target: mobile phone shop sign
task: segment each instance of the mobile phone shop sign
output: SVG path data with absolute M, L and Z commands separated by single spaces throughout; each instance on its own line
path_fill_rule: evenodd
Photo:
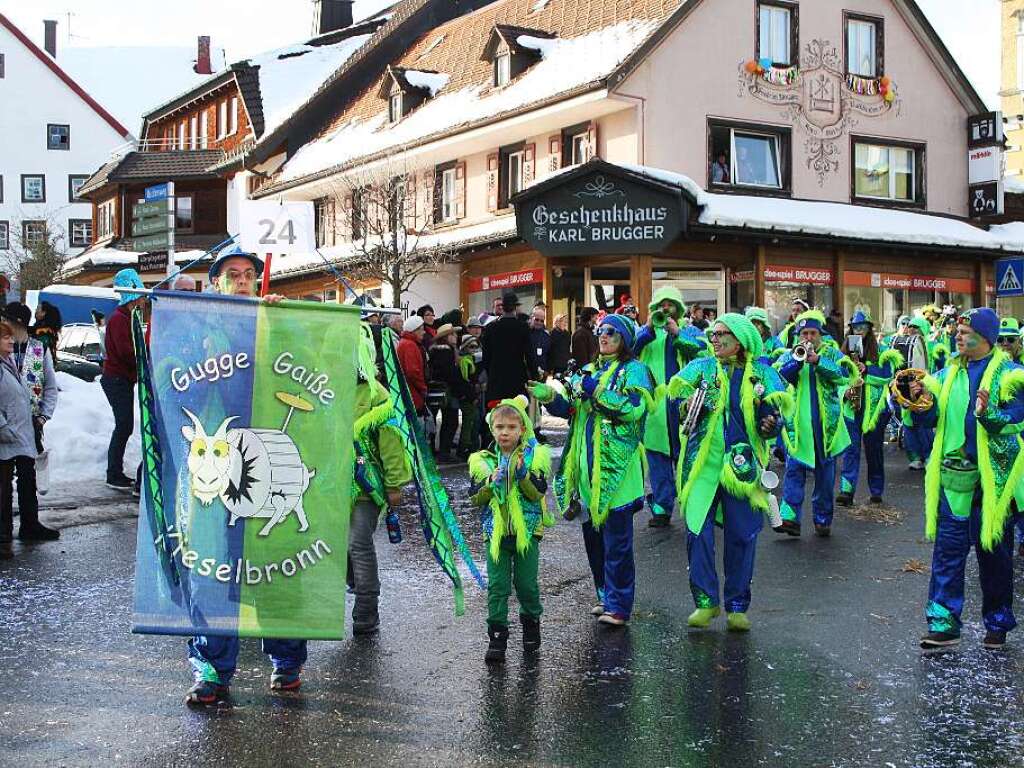
M 659 185 L 646 183 L 643 178 L 607 173 L 602 170 L 582 175 L 567 173 L 564 183 L 544 187 L 534 196 L 527 195 L 516 205 L 517 225 L 521 237 L 545 256 L 661 253 L 685 231 L 688 205 L 681 192 Z

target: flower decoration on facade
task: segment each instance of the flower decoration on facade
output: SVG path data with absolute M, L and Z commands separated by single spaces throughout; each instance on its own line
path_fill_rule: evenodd
M 847 74 L 846 83 L 849 90 L 854 93 L 861 96 L 881 96 L 886 103 L 892 104 L 896 99 L 896 86 L 889 75 L 884 75 L 878 78 L 864 77 L 852 74 Z
M 774 67 L 769 59 L 765 58 L 759 60 L 749 59 L 744 65 L 745 71 L 749 74 L 758 76 L 770 84 L 778 86 L 786 86 L 794 84 L 799 76 L 799 70 L 797 66 L 779 67 Z

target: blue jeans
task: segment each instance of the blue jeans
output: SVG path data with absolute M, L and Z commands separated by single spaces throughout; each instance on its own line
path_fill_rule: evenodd
M 736 498 L 720 488 L 699 535 L 687 530 L 687 550 L 691 591 L 699 608 L 702 596 L 709 597 L 713 606 L 720 605 L 720 592 L 715 560 L 715 512 L 720 501 L 723 508 L 723 540 L 724 546 L 723 563 L 725 579 L 724 590 L 724 604 L 726 612 L 747 612 L 751 599 L 751 584 L 754 566 L 757 536 L 763 525 L 764 514 L 754 510 L 746 500 Z
M 816 466 L 813 470 L 814 482 L 812 497 L 812 508 L 815 525 L 831 526 L 834 510 L 835 458 L 822 459 L 816 456 Z M 805 494 L 805 481 L 808 468 L 790 456 L 786 462 L 783 489 L 782 517 L 800 524 L 802 506 Z
M 188 658 L 193 670 L 194 679 L 198 682 L 204 680 L 225 685 L 229 684 L 236 668 L 240 645 L 238 637 L 206 636 L 195 636 L 188 641 Z M 298 671 L 307 660 L 307 640 L 262 639 L 262 651 L 270 656 L 275 671 Z
M 109 482 L 124 476 L 124 455 L 127 443 L 134 431 L 134 382 L 120 377 L 103 375 L 100 380 L 101 386 L 114 415 L 114 428 L 108 444 L 106 478 Z
M 982 616 L 986 630 L 1007 632 L 1017 625 L 1012 609 L 1013 593 L 1013 538 L 1009 521 L 1002 538 L 989 553 L 980 546 L 981 514 L 981 493 L 976 493 L 969 517 L 963 518 L 954 516 L 946 500 L 944 493 L 940 491 L 937 532 L 934 546 L 928 602 L 926 613 L 930 631 L 942 631 L 959 635 L 964 601 L 965 571 L 967 558 L 971 548 L 975 549 L 982 592 Z

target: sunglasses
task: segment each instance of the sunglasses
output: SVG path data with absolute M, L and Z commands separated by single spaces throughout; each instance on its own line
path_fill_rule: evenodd
M 598 333 L 599 336 L 606 336 L 610 337 L 618 334 L 618 331 L 613 327 L 608 325 L 604 325 L 599 328 Z
M 734 338 L 733 334 L 729 332 L 720 332 L 714 331 L 709 334 L 710 339 L 713 341 L 730 338 Z

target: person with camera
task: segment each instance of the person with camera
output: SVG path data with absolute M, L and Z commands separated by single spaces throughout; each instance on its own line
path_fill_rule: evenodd
M 650 304 L 647 324 L 640 329 L 633 346 L 633 354 L 651 370 L 656 385 L 663 392 L 666 385 L 686 364 L 707 348 L 704 334 L 694 326 L 681 327 L 682 319 L 687 315 L 681 293 L 674 286 L 666 286 L 656 291 Z M 669 525 L 676 500 L 675 467 L 679 459 L 678 412 L 665 397 L 656 394 L 653 407 L 648 417 L 644 440 L 652 491 L 648 501 L 651 510 L 650 527 L 665 527 Z
M 819 536 L 830 536 L 834 510 L 835 465 L 837 457 L 850 445 L 850 439 L 840 404 L 840 391 L 858 379 L 856 368 L 835 346 L 823 343 L 825 319 L 820 311 L 810 310 L 799 315 L 794 326 L 798 341 L 796 346 L 779 359 L 779 373 L 795 390 L 795 414 L 783 435 L 787 453 L 782 508 L 783 525 L 778 531 L 794 536 L 800 536 L 800 523 L 807 471 L 812 470 L 814 477 L 812 504 L 815 532 Z
M 880 345 L 874 333 L 874 324 L 869 315 L 859 309 L 851 319 L 848 333 L 842 347 L 842 352 L 851 359 L 859 372 L 862 383 L 858 386 L 851 386 L 844 391 L 842 403 L 843 414 L 851 444 L 841 456 L 840 492 L 836 498 L 836 503 L 842 506 L 852 506 L 859 476 L 862 442 L 867 468 L 868 490 L 872 504 L 882 504 L 885 484 L 885 473 L 883 447 L 886 430 L 889 421 L 888 390 L 895 371 L 905 363 L 898 352 L 886 349 Z
M 914 420 L 935 428 L 935 440 L 925 477 L 925 513 L 927 538 L 935 540 L 926 613 L 928 632 L 919 641 L 925 651 L 946 648 L 960 643 L 966 562 L 972 546 L 976 552 L 982 596 L 982 614 L 986 632 L 982 645 L 988 649 L 1001 649 L 1016 622 L 1013 612 L 1012 505 L 1024 465 L 1019 434 L 1024 422 L 1024 370 L 996 346 L 1000 327 L 998 315 L 988 307 L 969 310 L 958 319 L 956 338 L 957 357 L 933 377 L 910 382 L 911 398 L 922 401 Z
M 721 613 L 721 594 L 715 563 L 715 538 L 716 510 L 724 533 L 724 605 L 729 631 L 748 631 L 751 625 L 746 613 L 750 603 L 756 541 L 771 501 L 762 478 L 770 460 L 770 447 L 782 424 L 779 407 L 792 404 L 781 377 L 763 358 L 762 339 L 752 322 L 742 315 L 728 312 L 715 321 L 710 336 L 714 356 L 692 360 L 668 385 L 671 399 L 685 398 L 681 407 L 683 426 L 679 502 L 686 522 L 690 588 L 696 607 L 687 620 L 690 627 L 705 628 Z

